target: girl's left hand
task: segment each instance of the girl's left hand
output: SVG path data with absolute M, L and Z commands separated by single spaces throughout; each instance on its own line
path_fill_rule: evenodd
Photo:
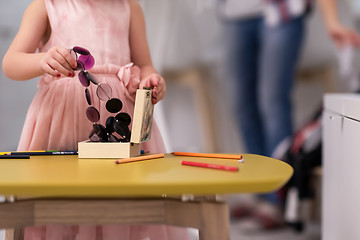
M 143 89 L 143 87 L 147 87 L 152 89 L 152 103 L 155 104 L 164 98 L 166 93 L 166 86 L 165 81 L 159 74 L 155 73 L 153 73 L 141 80 L 139 87 L 139 89 Z

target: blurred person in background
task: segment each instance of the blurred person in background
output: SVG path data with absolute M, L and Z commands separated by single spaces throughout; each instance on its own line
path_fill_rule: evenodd
M 318 0 L 319 6 L 322 11 L 323 16 L 328 33 L 334 43 L 338 48 L 342 48 L 349 45 L 353 46 L 358 47 L 360 46 L 360 38 L 358 33 L 356 32 L 360 30 L 360 0 L 347 0 L 349 2 L 353 20 L 356 30 L 355 30 L 343 25 L 340 20 L 337 8 L 337 2 L 339 1 L 333 0 Z
M 343 90 L 353 92 L 360 92 L 360 55 L 359 51 L 360 41 L 360 37 L 358 33 L 360 30 L 360 0 L 355 0 L 341 1 L 343 3 L 349 3 L 348 7 L 350 8 L 350 18 L 352 21 L 354 29 L 344 25 L 340 20 L 337 5 L 340 1 L 332 0 L 318 0 L 320 9 L 321 9 L 327 31 L 331 39 L 337 48 L 339 71 L 340 75 L 339 76 L 342 81 L 341 88 Z
M 291 95 L 296 70 L 303 42 L 305 31 L 305 18 L 312 4 L 310 0 L 219 0 L 218 8 L 224 27 L 224 38 L 226 49 L 226 77 L 230 86 L 231 98 L 236 119 L 239 124 L 240 129 L 247 153 L 257 154 L 272 157 L 279 144 L 293 134 L 292 109 Z M 250 213 L 259 227 L 267 229 L 276 228 L 283 225 L 282 215 L 280 213 L 280 200 L 276 193 L 261 195 L 261 204 L 257 203 L 255 207 L 247 207 L 241 204 L 231 209 L 233 217 L 241 217 Z

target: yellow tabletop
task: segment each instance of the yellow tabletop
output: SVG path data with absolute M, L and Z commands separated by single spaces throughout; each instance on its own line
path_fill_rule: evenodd
M 178 195 L 185 194 L 204 195 L 260 192 L 268 192 L 276 190 L 285 184 L 293 173 L 293 169 L 287 164 L 278 160 L 253 154 L 244 154 L 244 164 L 232 160 L 175 156 L 168 154 L 164 158 L 114 165 L 114 159 L 80 159 L 76 156 L 33 156 L 29 159 L 0 159 L 0 195 L 7 195 L 65 197 L 157 197 L 165 195 Z M 180 165 L 182 160 L 219 164 L 239 167 L 239 172 L 233 172 Z

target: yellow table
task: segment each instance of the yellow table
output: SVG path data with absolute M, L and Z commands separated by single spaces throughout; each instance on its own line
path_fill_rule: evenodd
M 15 228 L 14 233 L 6 236 L 21 240 L 23 227 L 31 225 L 58 224 L 107 224 L 111 223 L 128 224 L 166 224 L 187 227 L 199 228 L 200 239 L 213 240 L 229 239 L 229 220 L 226 202 L 218 201 L 214 196 L 218 194 L 247 193 L 262 193 L 277 190 L 286 183 L 293 173 L 292 168 L 285 163 L 274 159 L 252 154 L 244 154 L 244 163 L 240 163 L 235 160 L 230 160 L 174 156 L 170 154 L 163 158 L 117 165 L 113 163 L 114 159 L 79 159 L 75 156 L 32 156 L 31 159 L 0 160 L 0 195 L 30 197 L 30 198 L 0 204 L 0 228 Z M 238 172 L 225 171 L 180 165 L 181 160 L 193 161 L 235 166 L 240 167 Z M 36 198 L 32 196 L 42 196 Z

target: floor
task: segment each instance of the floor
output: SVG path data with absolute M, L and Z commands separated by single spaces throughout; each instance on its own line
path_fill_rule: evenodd
M 319 202 L 319 196 L 315 200 L 303 201 L 299 206 L 299 215 L 303 221 L 303 229 L 300 233 L 293 227 L 286 225 L 275 230 L 262 230 L 254 219 L 255 218 L 248 217 L 239 219 L 231 218 L 230 235 L 232 240 L 276 240 L 286 240 L 290 239 L 295 240 L 321 240 L 321 221 L 320 223 L 321 215 L 321 206 Z M 265 201 L 258 200 L 257 196 L 250 194 L 239 194 L 237 195 L 233 195 L 225 196 L 224 200 L 228 203 L 230 209 L 234 208 L 234 206 L 251 206 L 256 209 L 255 212 L 260 212 L 264 213 L 276 209 L 268 207 L 272 204 L 269 204 Z M 316 197 L 321 191 L 320 186 L 316 191 Z M 284 217 L 284 214 L 280 215 Z
M 293 229 L 289 227 L 277 230 L 271 231 L 266 231 L 254 233 L 247 233 L 243 231 L 240 222 L 233 222 L 231 225 L 231 240 L 290 240 L 288 239 L 295 240 L 321 240 L 321 228 L 320 224 L 316 222 L 308 223 L 305 231 L 301 233 L 296 233 Z
M 243 228 L 243 224 L 239 221 L 235 221 L 231 223 L 230 232 L 230 240 L 290 240 L 288 239 L 295 240 L 321 240 L 321 225 L 317 222 L 311 222 L 307 224 L 306 230 L 300 233 L 297 232 L 292 229 L 293 228 L 287 227 L 277 230 L 269 231 L 262 231 L 250 233 L 245 231 Z M 190 229 L 190 240 L 198 240 L 198 231 L 194 229 Z

